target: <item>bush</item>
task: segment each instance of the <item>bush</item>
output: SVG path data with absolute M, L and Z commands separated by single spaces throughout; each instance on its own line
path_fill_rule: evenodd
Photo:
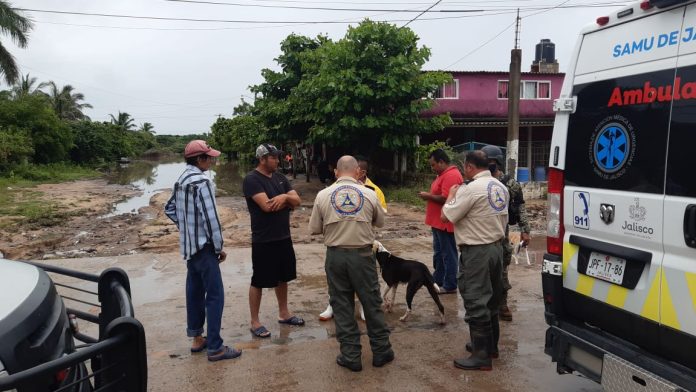
M 29 158 L 34 154 L 33 143 L 29 134 L 26 130 L 11 127 L 11 128 L 0 129 L 0 172 L 14 165 L 28 162 Z
M 430 144 L 417 146 L 416 153 L 416 170 L 421 173 L 426 172 L 431 172 L 429 161 L 429 157 L 431 153 L 437 149 L 441 149 L 445 151 L 454 165 L 458 162 L 456 162 L 457 155 L 455 151 L 446 143 L 441 141 L 437 141 Z

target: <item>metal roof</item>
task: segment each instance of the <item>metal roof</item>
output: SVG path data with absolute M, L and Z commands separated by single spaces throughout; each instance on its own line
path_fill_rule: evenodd
M 508 75 L 510 71 L 487 71 L 483 70 L 479 71 L 450 70 L 426 70 L 423 72 L 443 72 L 455 74 L 503 74 Z M 521 72 L 522 75 L 558 75 L 565 76 L 565 73 L 561 72 L 556 73 L 548 72 Z
M 471 119 L 453 119 L 453 126 L 458 127 L 508 127 L 508 120 L 489 119 L 491 120 Z M 554 122 L 554 118 L 550 118 L 548 119 L 539 119 L 527 120 L 521 119 L 519 123 L 520 126 L 553 126 Z

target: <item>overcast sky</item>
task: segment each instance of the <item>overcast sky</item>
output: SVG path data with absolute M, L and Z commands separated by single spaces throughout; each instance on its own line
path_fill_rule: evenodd
M 158 134 L 183 134 L 207 132 L 218 115 L 229 116 L 242 97 L 250 100 L 248 86 L 261 82 L 260 71 L 264 67 L 277 68 L 273 60 L 279 53 L 279 44 L 290 32 L 313 37 L 323 32 L 333 39 L 344 37 L 348 24 L 274 24 L 155 20 L 61 14 L 25 11 L 36 22 L 26 49 L 19 49 L 10 44 L 7 37 L 0 37 L 16 57 L 22 73 L 29 73 L 40 81 L 53 80 L 59 85 L 72 84 L 95 107 L 85 112 L 94 120 L 108 120 L 110 113 L 129 112 L 138 125 L 150 121 Z M 431 10 L 486 10 L 471 13 L 433 12 L 425 14 L 408 25 L 420 36 L 420 44 L 431 48 L 433 54 L 425 69 L 452 70 L 508 70 L 510 51 L 514 44 L 514 26 L 502 31 L 515 22 L 515 7 L 522 7 L 521 48 L 523 52 L 523 71 L 528 71 L 534 56 L 534 46 L 543 38 L 550 38 L 556 45 L 556 54 L 561 71 L 565 70 L 580 28 L 627 2 L 606 0 L 444 0 Z M 353 0 L 333 1 L 309 0 L 208 0 L 219 3 L 234 3 L 240 5 L 175 2 L 163 0 L 8 0 L 16 7 L 28 9 L 137 16 L 218 20 L 277 21 L 281 22 L 358 21 L 370 16 L 373 20 L 389 20 L 400 26 L 419 14 L 387 10 L 424 10 L 434 3 L 427 0 Z M 366 9 L 358 11 L 275 8 L 279 6 Z M 558 8 L 540 13 L 544 7 L 586 5 L 579 8 Z M 586 7 L 590 4 L 614 4 L 606 8 Z M 466 54 L 479 47 L 477 51 L 462 59 Z M 266 7 L 251 7 L 242 5 L 262 5 Z

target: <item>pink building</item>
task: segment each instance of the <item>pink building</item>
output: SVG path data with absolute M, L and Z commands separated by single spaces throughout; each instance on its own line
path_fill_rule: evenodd
M 455 123 L 440 133 L 421 136 L 421 144 L 427 144 L 437 140 L 447 141 L 449 145 L 463 148 L 465 143 L 475 142 L 505 146 L 507 141 L 507 122 L 509 78 L 509 72 L 479 71 L 452 71 L 453 82 L 445 85 L 436 92 L 436 105 L 423 115 L 428 116 L 449 112 Z M 553 100 L 559 97 L 565 73 L 535 73 L 523 72 L 521 78 L 519 166 L 532 168 L 547 165 L 554 117 Z

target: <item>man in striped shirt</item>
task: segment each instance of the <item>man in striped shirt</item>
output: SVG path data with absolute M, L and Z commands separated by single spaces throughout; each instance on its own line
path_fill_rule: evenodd
M 224 289 L 219 264 L 225 260 L 226 254 L 223 248 L 222 230 L 216 208 L 214 183 L 203 173 L 211 168 L 220 152 L 211 148 L 204 140 L 193 140 L 187 144 L 184 154 L 187 165 L 185 170 L 175 184 L 172 195 L 165 207 L 165 213 L 178 227 L 180 234 L 180 251 L 187 264 L 186 296 L 187 314 L 187 335 L 193 338 L 191 352 L 200 352 L 207 349 L 208 361 L 214 361 L 235 358 L 241 356 L 241 351 L 224 345 L 220 334 L 222 314 L 224 305 Z M 207 315 L 207 338 L 201 336 Z

